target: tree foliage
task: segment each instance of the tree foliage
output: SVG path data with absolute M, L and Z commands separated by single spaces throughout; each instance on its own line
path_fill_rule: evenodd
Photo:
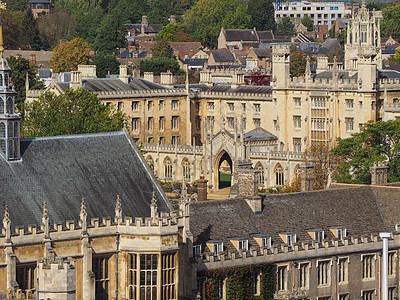
M 119 66 L 120 64 L 119 62 L 114 55 L 102 53 L 98 53 L 94 59 L 92 64 L 96 65 L 96 76 L 100 78 L 104 78 L 110 71 L 110 74 L 118 74 L 119 70 Z
M 247 7 L 242 0 L 198 0 L 195 5 L 192 6 L 190 10 L 186 11 L 185 16 L 186 26 L 187 32 L 203 42 L 205 44 L 212 47 L 216 47 L 218 36 L 222 27 L 229 29 L 233 29 L 248 28 L 251 22 L 251 18 L 247 11 Z
M 274 14 L 274 8 L 272 0 L 248 0 L 248 11 L 251 17 L 251 27 L 255 27 L 258 30 L 275 30 L 276 26 Z
M 23 12 L 19 12 L 3 11 L 1 14 L 1 19 L 3 23 L 3 29 L 4 45 L 5 49 L 16 49 L 21 48 L 21 34 L 23 30 L 22 21 L 24 16 Z
M 296 77 L 303 76 L 305 73 L 306 64 L 307 62 L 305 52 L 301 51 L 298 45 L 292 45 L 290 48 L 290 73 L 291 77 Z
M 118 48 L 124 47 L 126 43 L 124 35 L 123 20 L 121 19 L 122 15 L 118 10 L 113 10 L 113 12 L 105 16 L 101 22 L 98 28 L 97 34 L 95 39 L 94 46 L 95 50 L 110 53 L 116 53 Z
M 27 6 L 27 1 L 25 0 L 6 0 L 7 10 L 14 12 L 20 11 L 18 12 L 25 11 L 25 10 Z
M 304 16 L 301 21 L 302 24 L 306 27 L 307 27 L 307 31 L 309 31 L 309 32 L 314 30 L 314 23 L 312 19 L 307 15 L 304 15 Z
M 291 36 L 295 34 L 295 31 L 294 26 L 289 17 L 285 16 L 284 16 L 278 24 L 275 33 L 276 35 L 287 36 Z
M 25 101 L 26 96 L 25 92 L 26 92 L 25 86 L 26 82 L 26 74 L 28 74 L 29 88 L 32 89 L 43 89 L 44 87 L 43 83 L 39 79 L 37 72 L 37 67 L 29 64 L 29 60 L 22 58 L 16 58 L 12 56 L 7 58 L 8 64 L 11 70 L 10 75 L 10 79 L 12 83 L 17 94 L 15 98 L 18 107 L 19 109 L 23 108 L 21 104 Z
M 383 9 L 383 19 L 381 22 L 381 31 L 383 35 L 387 37 L 391 36 L 396 39 L 400 38 L 400 21 L 399 23 L 400 15 L 400 3 L 395 1 L 393 6 L 389 6 Z
M 38 100 L 26 105 L 26 115 L 22 123 L 22 133 L 27 137 L 49 136 L 88 133 L 116 131 L 121 130 L 124 124 L 124 115 L 120 112 L 113 112 L 110 107 L 102 104 L 96 95 L 84 89 L 73 90 L 69 89 L 63 94 L 57 95 L 47 92 L 42 95 Z
M 174 23 L 176 24 L 170 23 L 166 25 L 162 27 L 162 28 L 158 34 L 157 38 L 160 39 L 171 42 L 174 42 L 176 37 L 177 33 L 181 32 L 185 32 L 184 31 L 185 26 L 183 24 L 179 23 Z
M 171 58 L 175 59 L 175 57 L 173 53 L 173 50 L 166 40 L 160 40 L 158 41 L 152 45 L 151 50 L 153 57 L 153 58 L 162 57 Z
M 63 10 L 54 9 L 52 13 L 41 17 L 38 20 L 38 26 L 43 39 L 43 42 L 46 46 L 46 48 L 50 48 L 58 43 L 61 39 L 69 40 L 75 37 L 77 33 L 77 23 L 75 17 L 69 14 L 67 11 Z
M 41 50 L 42 48 L 42 42 L 40 36 L 40 34 L 37 22 L 32 13 L 32 11 L 29 7 L 25 12 L 22 22 L 22 37 L 21 35 L 23 46 L 24 44 L 24 48 L 35 50 Z
M 149 60 L 144 60 L 140 62 L 138 68 L 142 74 L 145 72 L 153 72 L 154 75 L 158 76 L 161 74 L 159 73 L 170 71 L 174 74 L 181 75 L 184 71 L 180 69 L 179 63 L 173 58 L 161 57 L 157 57 Z
M 336 154 L 343 156 L 346 160 L 341 166 L 340 173 L 335 177 L 339 182 L 369 184 L 371 182 L 370 169 L 375 163 L 384 163 L 389 167 L 388 174 L 388 178 L 389 182 L 400 181 L 400 120 L 392 121 L 379 121 L 375 123 L 371 122 L 365 124 L 359 133 L 355 133 L 349 138 L 343 139 L 339 138 L 337 146 L 331 151 Z
M 53 70 L 53 72 L 67 72 L 77 70 L 78 65 L 83 64 L 89 64 L 90 60 L 89 53 L 90 48 L 87 42 L 80 38 L 75 38 L 72 40 L 64 43 L 57 46 L 54 50 L 54 52 L 50 62 Z

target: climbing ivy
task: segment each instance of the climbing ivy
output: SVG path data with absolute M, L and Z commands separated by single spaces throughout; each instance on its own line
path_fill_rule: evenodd
M 220 295 L 222 294 L 222 288 L 223 282 L 226 278 L 226 300 L 240 300 L 244 299 L 253 300 L 274 300 L 276 268 L 274 264 L 260 264 L 248 266 L 207 271 L 199 276 L 206 278 L 206 300 L 213 300 L 220 299 Z M 257 296 L 254 295 L 254 289 L 253 284 L 254 276 L 257 272 L 261 272 L 261 293 Z

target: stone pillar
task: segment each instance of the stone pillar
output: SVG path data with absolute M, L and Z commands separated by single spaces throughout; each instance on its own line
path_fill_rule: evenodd
M 83 290 L 82 288 L 83 299 L 91 300 L 95 300 L 95 276 L 92 270 L 92 248 L 88 240 L 90 239 L 86 238 L 83 238 L 82 241 L 82 255 L 83 253 L 82 261 L 82 265 L 83 265 L 82 269 L 83 275 L 82 282 L 83 280 Z
M 236 164 L 235 168 L 234 177 L 234 181 L 230 191 L 230 198 L 241 198 L 245 199 L 247 203 L 253 211 L 254 213 L 262 211 L 262 199 L 258 193 L 258 178 L 260 171 L 252 167 L 252 162 L 249 160 L 241 160 Z
M 200 179 L 198 180 L 197 181 L 198 201 L 206 201 L 207 199 L 207 186 L 208 180 L 203 177 L 205 176 L 200 176 Z
M 11 246 L 5 248 L 5 257 L 7 268 L 7 290 L 12 290 L 14 293 L 18 287 L 18 285 L 16 281 L 16 256 L 13 251 Z
M 167 86 L 168 87 L 173 86 L 173 76 L 172 72 L 168 70 L 167 72 L 164 72 L 160 74 L 161 78 L 161 85 Z
M 313 190 L 314 180 L 314 170 L 315 166 L 313 165 L 307 165 L 303 166 L 300 166 L 301 172 L 301 189 L 303 192 L 306 191 L 311 191 Z
M 371 185 L 382 185 L 387 184 L 388 180 L 387 179 L 388 167 L 386 166 L 379 166 L 375 165 L 375 166 L 370 168 L 371 176 Z

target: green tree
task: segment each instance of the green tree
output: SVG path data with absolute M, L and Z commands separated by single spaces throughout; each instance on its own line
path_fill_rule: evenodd
M 94 45 L 95 50 L 110 53 L 116 53 L 117 49 L 125 46 L 126 42 L 124 35 L 124 31 L 122 15 L 118 10 L 114 10 L 104 17 L 99 26 L 95 40 Z
M 97 53 L 97 54 L 93 61 L 93 64 L 96 65 L 96 73 L 97 77 L 101 78 L 105 78 L 108 73 L 114 74 L 118 74 L 119 70 L 119 66 L 120 64 L 119 62 L 114 55 L 102 53 Z
M 179 63 L 173 58 L 161 57 L 156 57 L 158 58 L 153 58 L 149 60 L 144 60 L 140 62 L 138 68 L 142 74 L 145 72 L 152 72 L 157 76 L 161 74 L 159 73 L 170 71 L 174 74 L 181 75 L 185 72 L 184 71 L 180 69 Z
M 291 77 L 297 77 L 302 76 L 305 74 L 306 62 L 307 62 L 305 52 L 301 51 L 298 45 L 292 45 L 290 48 L 290 73 Z
M 171 58 L 175 59 L 175 57 L 173 53 L 173 50 L 166 40 L 160 40 L 151 46 L 151 51 L 154 58 L 161 57 Z
M 21 45 L 21 35 L 23 30 L 22 22 L 24 14 L 23 12 L 17 12 L 3 11 L 1 14 L 1 19 L 3 23 L 3 29 L 4 45 L 5 49 L 14 49 L 23 48 L 23 45 Z
M 26 113 L 22 125 L 21 131 L 27 137 L 49 136 L 88 133 L 117 131 L 123 128 L 125 116 L 120 112 L 113 112 L 111 108 L 101 103 L 96 94 L 90 92 L 84 89 L 75 90 L 69 89 L 63 94 L 57 95 L 47 92 L 42 95 L 38 100 L 26 105 Z
M 376 163 L 384 163 L 389 167 L 388 174 L 388 178 L 389 182 L 393 182 L 400 181 L 400 149 L 400 120 L 386 121 L 380 121 L 373 123 L 372 121 L 364 125 L 360 132 L 354 134 L 349 138 L 343 139 L 339 138 L 337 146 L 331 151 L 336 154 L 343 156 L 347 161 L 341 165 L 340 173 L 335 178 L 338 182 L 369 184 L 371 183 L 370 168 Z
M 89 52 L 90 48 L 87 42 L 80 38 L 75 38 L 70 41 L 59 45 L 55 48 L 50 62 L 53 70 L 53 72 L 67 72 L 77 70 L 78 65 L 83 64 L 89 64 L 90 62 Z
M 26 82 L 26 74 L 28 74 L 29 88 L 32 89 L 43 89 L 44 87 L 43 83 L 39 79 L 37 72 L 37 67 L 30 64 L 28 59 L 20 58 L 16 58 L 12 56 L 7 58 L 8 64 L 11 70 L 10 75 L 10 79 L 12 83 L 17 94 L 15 98 L 17 106 L 21 111 L 22 107 L 22 103 L 24 103 L 26 96 L 25 92 L 26 92 L 25 86 Z
M 387 7 L 388 5 L 388 3 L 383 1 L 369 1 L 366 6 L 369 11 L 375 10 L 380 11 Z
M 400 3 L 398 2 L 394 2 L 395 4 L 391 6 L 389 6 L 383 9 L 383 19 L 381 22 L 381 31 L 383 35 L 387 37 L 391 36 L 396 39 L 400 38 Z
M 7 5 L 7 10 L 14 12 L 21 12 L 25 11 L 28 2 L 25 0 L 7 0 L 5 1 Z
M 184 31 L 185 26 L 183 24 L 179 23 L 174 23 L 176 24 L 170 23 L 164 26 L 163 26 L 159 33 L 158 32 L 157 38 L 163 40 L 172 42 L 175 41 L 175 37 L 178 32 Z
M 54 9 L 52 13 L 48 15 L 45 15 L 38 19 L 38 23 L 39 29 L 44 41 L 48 48 L 55 45 L 62 39 L 69 40 L 75 37 L 77 33 L 77 23 L 75 17 L 71 15 L 65 10 Z
M 307 27 L 307 31 L 313 31 L 314 29 L 314 23 L 312 19 L 307 15 L 304 15 L 304 16 L 301 21 L 302 24 L 306 27 Z
M 251 17 L 252 21 L 252 27 L 254 27 L 258 30 L 275 30 L 276 26 L 274 14 L 274 8 L 272 0 L 248 0 L 248 11 Z
M 291 36 L 295 34 L 295 31 L 294 26 L 289 17 L 285 16 L 284 16 L 278 24 L 275 33 L 276 35 L 285 36 Z
M 186 11 L 185 16 L 186 26 L 187 32 L 207 45 L 211 47 L 216 47 L 218 36 L 222 27 L 229 29 L 233 29 L 248 28 L 251 22 L 251 18 L 247 11 L 247 7 L 242 0 L 199 0 L 195 3 L 190 10 Z
M 97 31 L 99 24 L 104 17 L 104 13 L 100 6 L 99 6 L 86 13 L 77 15 L 77 19 L 78 25 L 77 29 L 78 33 L 78 36 L 85 40 L 92 45 L 95 41 L 97 35 Z
M 40 34 L 37 22 L 32 13 L 32 11 L 29 7 L 25 12 L 22 23 L 23 26 L 22 31 L 22 41 L 26 48 L 36 50 L 41 50 L 42 48 L 42 40 L 41 42 Z

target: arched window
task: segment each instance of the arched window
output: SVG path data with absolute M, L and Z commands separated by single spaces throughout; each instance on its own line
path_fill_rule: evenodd
M 4 75 L 0 74 L 0 86 L 3 86 L 3 76 Z
M 7 136 L 8 138 L 12 138 L 14 137 L 13 128 L 14 130 L 13 125 L 10 121 L 10 123 L 8 123 L 7 130 Z
M 4 74 L 4 86 L 7 87 L 9 86 L 9 78 L 8 74 Z
M 297 178 L 301 176 L 301 170 L 299 166 L 300 165 L 296 165 L 295 169 L 294 170 L 294 177 Z
M 7 152 L 5 151 L 6 149 L 5 139 L 6 135 L 6 127 L 4 123 L 0 123 L 0 149 L 3 153 Z
M 19 122 L 14 122 L 14 137 L 18 138 L 19 136 Z
M 166 179 L 170 179 L 171 181 L 172 177 L 172 163 L 170 159 L 168 158 L 167 157 L 164 163 L 164 176 Z
M 151 169 L 152 170 L 154 171 L 154 162 L 151 156 L 148 156 L 146 159 L 146 161 Z
M 258 177 L 258 185 L 261 187 L 265 186 L 264 185 L 264 169 L 261 163 L 259 163 L 256 165 L 256 169 L 259 170 Z
M 0 114 L 4 114 L 5 113 L 4 110 L 5 107 L 3 98 L 1 96 L 0 98 Z
M 12 114 L 13 112 L 13 101 L 12 97 L 8 96 L 10 97 L 7 97 L 6 104 L 6 111 L 8 114 Z
M 284 185 L 284 173 L 283 169 L 280 164 L 278 164 L 275 169 L 275 185 L 281 186 Z
M 182 171 L 183 179 L 188 180 L 190 180 L 191 175 L 190 164 L 188 160 L 186 159 L 184 159 L 182 163 Z

